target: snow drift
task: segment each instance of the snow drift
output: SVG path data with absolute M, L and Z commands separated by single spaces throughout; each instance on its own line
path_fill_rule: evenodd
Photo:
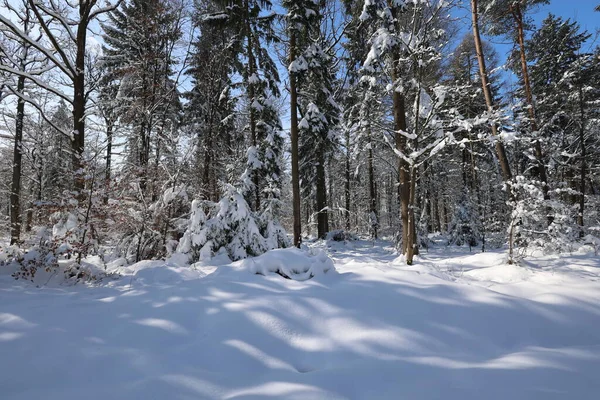
M 285 278 L 295 280 L 302 281 L 328 273 L 335 272 L 335 268 L 332 260 L 323 251 L 318 250 L 313 253 L 295 248 L 272 250 L 258 257 L 246 259 L 242 263 L 242 267 L 255 274 L 267 275 L 273 273 L 279 274 Z

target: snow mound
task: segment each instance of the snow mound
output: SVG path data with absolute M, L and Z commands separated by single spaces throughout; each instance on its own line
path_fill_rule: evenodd
M 478 268 L 465 272 L 463 275 L 478 281 L 487 281 L 495 283 L 515 283 L 528 280 L 533 274 L 530 270 L 522 266 L 516 265 L 503 264 L 482 268 Z
M 147 285 L 155 284 L 168 285 L 191 280 L 199 279 L 205 277 L 206 273 L 186 266 L 182 266 L 158 260 L 154 261 L 149 260 L 145 260 L 126 267 L 120 268 L 119 271 L 122 275 L 132 275 L 135 280 Z
M 336 272 L 333 262 L 324 251 L 318 250 L 311 252 L 295 248 L 289 248 L 285 249 L 277 249 L 269 251 L 258 257 L 246 259 L 242 263 L 241 267 L 255 274 L 267 275 L 271 273 L 277 273 L 285 278 L 299 281 L 303 281 L 318 276 L 333 272 Z

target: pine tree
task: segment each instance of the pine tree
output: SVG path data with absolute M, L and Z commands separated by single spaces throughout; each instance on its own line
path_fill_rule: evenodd
M 207 20 L 222 26 L 226 25 L 231 32 L 232 38 L 229 46 L 236 49 L 237 57 L 233 65 L 234 71 L 242 77 L 242 83 L 246 104 L 246 113 L 248 117 L 248 130 L 250 146 L 247 153 L 246 170 L 244 174 L 245 195 L 256 211 L 265 210 L 260 201 L 267 196 L 272 197 L 274 191 L 265 187 L 274 185 L 273 180 L 265 186 L 265 178 L 277 175 L 280 167 L 272 162 L 282 157 L 282 149 L 272 145 L 278 142 L 275 137 L 282 130 L 277 107 L 280 81 L 276 65 L 267 48 L 278 41 L 274 31 L 275 14 L 271 11 L 272 3 L 267 0 L 216 0 L 222 9 L 207 15 Z M 270 192 L 269 196 L 265 193 L 265 189 Z
M 233 164 L 233 142 L 244 138 L 235 133 L 235 111 L 237 102 L 231 93 L 234 87 L 232 76 L 238 51 L 232 44 L 233 29 L 225 24 L 217 24 L 208 17 L 217 14 L 223 9 L 213 1 L 196 1 L 193 21 L 199 32 L 198 36 L 192 43 L 192 51 L 189 66 L 185 73 L 191 78 L 192 88 L 185 95 L 188 101 L 184 110 L 185 124 L 193 138 L 195 146 L 190 184 L 195 190 L 197 197 L 216 202 L 220 198 L 219 182 L 231 183 L 228 176 L 227 165 Z
M 129 160 L 139 176 L 139 183 L 142 193 L 146 192 L 150 170 L 151 154 L 153 149 L 160 153 L 161 135 L 171 126 L 177 122 L 178 94 L 171 77 L 173 73 L 173 49 L 181 34 L 180 20 L 176 4 L 163 0 L 130 0 L 121 3 L 120 7 L 109 14 L 109 20 L 102 24 L 104 32 L 103 60 L 106 70 L 105 81 L 119 88 L 117 99 L 122 104 L 118 113 L 121 122 L 131 125 L 136 134 L 129 138 L 130 154 Z

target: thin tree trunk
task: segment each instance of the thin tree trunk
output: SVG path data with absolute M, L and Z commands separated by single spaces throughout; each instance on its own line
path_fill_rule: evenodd
M 373 150 L 372 148 L 373 144 L 371 138 L 371 132 L 369 128 L 368 135 L 368 164 L 369 186 L 369 201 L 371 225 L 373 239 L 378 239 L 378 222 L 377 203 L 375 186 L 375 182 L 373 160 Z
M 22 145 L 23 135 L 24 113 L 25 103 L 23 99 L 19 98 L 17 102 L 17 109 L 15 125 L 14 150 L 13 154 L 12 177 L 10 199 L 11 236 L 10 245 L 18 243 L 20 239 L 22 219 L 21 214 L 21 204 L 20 200 L 21 190 L 22 160 L 23 147 Z M 25 77 L 19 76 L 17 83 L 17 91 L 22 94 L 25 86 Z
M 348 128 L 346 131 L 346 149 L 345 172 L 345 218 L 346 230 L 349 231 L 351 226 L 350 211 L 350 201 L 351 187 L 350 180 L 351 176 L 350 151 L 350 131 Z
M 74 92 L 73 99 L 73 115 L 74 133 L 72 143 L 72 156 L 74 179 L 74 187 L 79 199 L 82 200 L 84 195 L 83 191 L 85 183 L 85 175 L 83 171 L 84 165 L 85 121 L 85 107 L 86 103 L 85 88 L 85 59 L 87 26 L 87 19 L 83 19 L 78 26 L 76 42 L 77 45 L 75 63 L 76 72 L 73 81 Z M 80 14 L 84 11 L 80 7 Z
M 244 5 L 245 9 L 246 31 L 246 39 L 248 63 L 248 78 L 250 81 L 255 73 L 255 61 L 252 44 L 252 36 L 249 13 L 250 12 L 248 0 L 245 0 Z M 256 150 L 258 147 L 258 141 L 256 127 L 257 124 L 255 110 L 254 111 L 255 90 L 254 83 L 247 81 L 248 93 L 250 122 L 250 128 L 252 144 Z M 253 171 L 252 178 L 254 189 L 254 211 L 260 211 L 260 185 L 258 171 Z
M 111 175 L 112 153 L 113 131 L 113 121 L 109 119 L 106 120 L 107 127 L 106 131 L 107 139 L 106 158 L 105 181 L 105 185 L 104 204 L 107 205 L 109 198 L 109 190 L 111 182 Z
M 492 113 L 495 109 L 491 92 L 488 73 L 486 67 L 485 61 L 479 28 L 478 0 L 471 0 L 472 22 L 475 45 L 479 67 L 479 72 L 486 104 L 489 112 Z M 500 140 L 496 140 L 496 151 L 501 168 L 504 182 L 508 184 L 512 178 L 510 166 L 503 143 Z M 492 121 L 491 126 L 493 136 L 498 136 L 497 127 L 496 123 Z
M 402 225 L 402 244 L 401 250 L 402 254 L 406 254 L 408 244 L 409 230 L 409 212 L 410 190 L 410 179 L 409 164 L 402 158 L 398 157 L 399 183 L 399 187 L 400 213 Z M 406 153 L 406 138 L 401 132 L 406 132 L 406 119 L 405 100 L 402 94 L 395 90 L 393 91 L 393 109 L 395 132 L 395 142 L 396 150 L 402 153 Z M 394 68 L 392 75 L 393 82 L 397 82 L 397 74 Z
M 584 123 L 585 117 L 583 93 L 582 87 L 579 88 L 580 127 L 579 138 L 581 145 L 581 153 L 580 176 L 580 185 L 579 208 L 577 222 L 580 227 L 579 237 L 584 237 L 584 214 L 585 204 L 586 182 L 587 169 L 586 160 L 587 150 L 585 140 L 585 127 Z
M 538 128 L 535 111 L 526 57 L 525 46 L 523 14 L 519 4 L 511 5 L 510 9 L 517 26 L 517 35 L 520 53 L 520 57 L 523 80 L 531 126 L 532 132 L 537 132 Z M 537 163 L 536 170 L 539 178 L 542 183 L 542 190 L 545 200 L 549 199 L 549 191 L 547 177 L 547 173 L 543 157 L 543 153 L 539 139 L 534 141 L 534 150 Z M 551 216 L 547 216 L 550 224 L 553 219 Z
M 328 219 L 326 195 L 326 184 L 324 159 L 324 155 L 322 151 L 318 151 L 317 157 L 316 174 L 316 195 L 315 210 L 317 214 L 317 237 L 320 239 L 325 239 L 327 232 Z
M 295 247 L 300 247 L 301 241 L 300 187 L 299 176 L 299 162 L 298 139 L 297 95 L 296 82 L 296 77 L 294 72 L 290 72 L 290 121 L 291 143 L 292 161 L 291 159 L 292 178 L 293 212 L 293 235 L 294 237 L 293 242 Z M 290 28 L 289 59 L 290 64 L 295 61 L 296 43 L 296 33 L 294 28 Z

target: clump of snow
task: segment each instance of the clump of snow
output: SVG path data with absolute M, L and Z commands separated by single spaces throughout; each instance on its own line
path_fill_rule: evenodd
M 273 273 L 279 274 L 285 278 L 294 280 L 303 281 L 313 278 L 313 277 L 336 272 L 333 262 L 324 251 L 320 250 L 307 251 L 295 248 L 272 250 L 258 257 L 246 259 L 242 263 L 242 267 L 255 274 L 267 275 Z
M 478 281 L 497 283 L 512 283 L 524 281 L 531 277 L 533 273 L 528 269 L 522 266 L 515 264 L 506 264 L 474 269 L 466 272 L 463 275 Z
M 129 276 L 134 280 L 145 285 L 159 284 L 160 285 L 169 285 L 185 281 L 199 279 L 205 277 L 207 274 L 194 268 L 177 264 L 175 260 L 171 259 L 167 261 L 155 260 L 145 260 L 128 266 L 117 268 L 117 272 L 122 275 Z

